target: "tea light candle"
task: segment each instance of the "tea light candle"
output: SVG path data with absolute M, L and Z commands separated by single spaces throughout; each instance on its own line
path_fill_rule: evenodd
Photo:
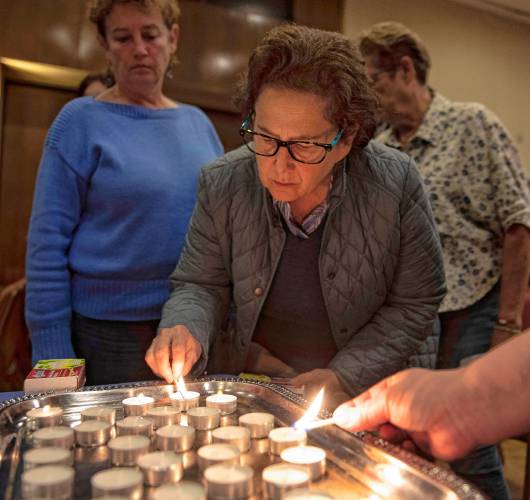
M 297 429 L 290 427 L 280 427 L 273 429 L 269 434 L 270 448 L 271 454 L 280 455 L 283 450 L 290 447 L 306 445 L 307 435 L 305 431 L 301 429 Z
M 175 425 L 179 424 L 180 414 L 179 409 L 171 406 L 162 406 L 158 407 L 153 407 L 147 411 L 146 416 L 152 419 L 153 421 L 154 428 L 159 428 L 168 425 Z
M 335 498 L 327 493 L 305 489 L 299 489 L 297 488 L 286 493 L 283 497 L 284 500 L 332 500 Z
M 152 500 L 206 500 L 206 495 L 203 486 L 197 483 L 189 481 L 182 481 L 177 484 L 165 485 L 158 488 L 152 493 Z
M 224 464 L 218 464 L 208 467 L 204 472 L 204 481 L 208 498 L 237 499 L 241 499 L 246 498 L 252 494 L 253 469 L 247 466 Z
M 23 456 L 24 466 L 25 469 L 29 469 L 34 467 L 48 465 L 62 465 L 71 466 L 73 463 L 73 458 L 72 451 L 66 448 L 52 447 L 47 447 L 43 448 L 35 448 L 25 452 Z
M 231 414 L 235 412 L 237 408 L 237 398 L 235 395 L 219 393 L 211 395 L 206 398 L 206 406 L 212 408 L 216 408 L 220 410 L 223 415 Z
M 194 443 L 195 435 L 195 429 L 191 427 L 176 425 L 169 425 L 157 429 L 156 434 L 156 442 L 158 450 L 169 451 L 183 452 L 191 449 Z
M 123 467 L 114 468 L 103 470 L 94 474 L 91 479 L 92 497 L 100 497 L 106 495 L 113 495 L 120 496 L 132 499 L 142 499 L 143 489 L 142 485 L 143 479 L 142 473 L 136 469 Z
M 198 465 L 200 470 L 203 471 L 208 467 L 221 463 L 232 464 L 239 464 L 241 453 L 239 449 L 233 445 L 217 443 L 204 446 L 198 449 L 197 454 Z
M 127 435 L 125 436 L 120 436 L 110 440 L 108 446 L 110 450 L 111 462 L 115 465 L 136 465 L 138 458 L 149 451 L 150 440 L 147 436 L 133 435 Z
M 118 436 L 129 435 L 138 435 L 151 436 L 153 432 L 153 420 L 150 418 L 142 416 L 130 416 L 116 422 L 116 427 Z
M 149 396 L 140 395 L 136 396 L 127 398 L 122 401 L 125 416 L 138 416 L 145 415 L 148 409 L 152 408 L 154 405 L 154 399 Z
M 310 446 L 297 446 L 284 449 L 280 455 L 281 459 L 285 462 L 306 467 L 310 473 L 311 480 L 315 481 L 324 475 L 326 470 L 326 452 L 321 448 Z
M 39 447 L 45 447 L 50 446 L 54 447 L 71 448 L 74 443 L 74 431 L 70 427 L 64 426 L 55 426 L 51 427 L 45 427 L 35 431 L 32 436 L 34 446 Z
M 40 467 L 36 467 L 23 472 L 22 477 L 22 494 L 24 498 L 54 499 L 69 499 L 73 496 L 74 468 L 63 465 L 45 465 Z
M 98 470 L 100 470 L 105 465 L 108 467 L 110 463 L 110 451 L 107 445 L 101 445 L 100 446 L 88 447 L 76 447 L 74 450 L 74 459 L 75 463 L 91 464 L 99 467 Z
M 55 407 L 47 405 L 47 406 L 32 409 L 27 412 L 26 415 L 30 423 L 34 425 L 38 428 L 53 426 L 59 426 L 62 422 L 63 410 L 59 407 Z
M 308 470 L 298 466 L 283 463 L 268 466 L 263 470 L 262 475 L 264 492 L 267 498 L 273 500 L 281 500 L 287 491 L 295 488 L 308 487 L 310 480 L 310 475 Z
M 76 443 L 80 446 L 90 447 L 104 445 L 109 441 L 112 427 L 111 424 L 105 421 L 93 420 L 87 420 L 80 423 L 74 427 L 74 431 Z
M 198 430 L 195 434 L 195 438 L 194 445 L 197 449 L 203 446 L 208 445 L 213 443 L 213 439 L 212 430 Z
M 251 438 L 263 438 L 268 436 L 270 431 L 274 428 L 274 415 L 269 413 L 257 412 L 245 414 L 239 417 L 239 425 L 248 428 L 250 432 Z
M 208 407 L 197 407 L 193 408 L 190 408 L 187 413 L 187 424 L 197 430 L 208 430 L 216 428 L 219 426 L 221 413 L 219 409 Z
M 172 405 L 177 408 L 181 411 L 186 411 L 193 407 L 197 407 L 199 404 L 200 393 L 195 391 L 178 391 L 173 393 L 169 395 Z
M 114 425 L 116 420 L 116 410 L 113 408 L 102 406 L 94 406 L 96 407 L 91 407 L 84 410 L 80 413 L 82 421 L 91 420 L 96 420 L 108 422 L 109 424 Z
M 237 447 L 243 453 L 247 451 L 250 447 L 250 432 L 247 428 L 238 426 L 227 426 L 218 428 L 212 431 L 214 443 L 218 442 L 226 444 L 231 444 Z
M 197 459 L 196 456 L 196 452 L 193 450 L 187 450 L 189 451 L 179 453 L 177 454 L 181 460 L 182 462 L 183 468 L 185 471 L 192 468 L 196 466 Z
M 181 479 L 183 472 L 183 467 L 181 459 L 175 453 L 167 451 L 159 451 L 146 454 L 138 458 L 138 465 L 143 474 L 144 480 L 144 484 L 150 486 L 159 486 L 165 483 L 173 483 L 177 482 Z

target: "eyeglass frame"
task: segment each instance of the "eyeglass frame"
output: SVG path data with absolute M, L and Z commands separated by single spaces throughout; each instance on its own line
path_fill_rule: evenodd
M 343 127 L 338 131 L 331 143 L 323 143 L 312 141 L 304 141 L 297 140 L 285 141 L 269 136 L 269 135 L 256 132 L 247 127 L 255 112 L 251 111 L 244 120 L 241 125 L 239 132 L 245 144 L 250 151 L 260 156 L 272 157 L 276 155 L 281 147 L 285 147 L 293 160 L 309 165 L 317 165 L 323 162 L 327 156 L 328 153 L 337 145 L 341 138 L 344 131 Z M 290 144 L 308 144 L 321 147 L 325 150 L 323 157 L 317 162 L 308 162 L 302 161 L 295 157 L 290 148 Z M 272 154 L 268 154 L 258 153 L 252 150 L 244 138 L 244 133 L 249 133 L 253 135 L 258 135 L 273 140 L 276 144 L 276 148 Z

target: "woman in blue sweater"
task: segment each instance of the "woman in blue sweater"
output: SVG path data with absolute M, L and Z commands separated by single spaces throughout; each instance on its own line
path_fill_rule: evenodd
M 26 269 L 27 279 L 26 319 L 31 333 L 34 361 L 40 359 L 80 357 L 87 360 L 87 383 L 101 384 L 149 379 L 154 377 L 144 360 L 144 354 L 156 332 L 162 306 L 168 296 L 168 277 L 174 268 L 183 243 L 195 199 L 196 183 L 200 167 L 223 153 L 222 146 L 210 121 L 198 108 L 174 102 L 163 94 L 162 86 L 166 70 L 174 60 L 179 30 L 177 23 L 179 10 L 175 0 L 153 0 L 146 4 L 109 0 L 94 0 L 89 17 L 97 25 L 98 35 L 116 78 L 116 84 L 95 98 L 87 97 L 73 100 L 63 108 L 49 131 L 37 179 L 28 242 Z

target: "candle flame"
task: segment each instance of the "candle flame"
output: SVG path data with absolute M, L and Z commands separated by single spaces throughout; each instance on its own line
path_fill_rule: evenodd
M 180 392 L 183 397 L 187 390 L 185 385 L 184 380 L 182 376 L 180 376 L 177 381 L 177 388 L 178 392 Z
M 317 417 L 320 411 L 324 395 L 324 388 L 322 388 L 318 394 L 309 407 L 307 411 L 293 426 L 297 429 L 305 429 L 306 425 L 316 420 Z
M 49 413 L 50 411 L 50 405 L 47 405 L 43 407 L 43 410 L 42 408 L 43 413 Z
M 223 391 L 222 388 L 219 388 L 216 394 L 219 395 L 223 395 Z

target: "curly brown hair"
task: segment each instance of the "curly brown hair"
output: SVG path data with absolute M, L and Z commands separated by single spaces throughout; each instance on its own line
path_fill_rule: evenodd
M 302 26 L 290 23 L 278 26 L 269 31 L 254 50 L 249 60 L 247 72 L 243 75 L 235 100 L 244 117 L 253 111 L 257 98 L 265 85 L 313 93 L 327 101 L 326 117 L 332 124 L 344 129 L 343 138 L 353 137 L 352 146 L 361 148 L 365 146 L 373 136 L 376 126 L 377 97 L 372 89 L 363 64 L 350 40 L 341 34 Z

